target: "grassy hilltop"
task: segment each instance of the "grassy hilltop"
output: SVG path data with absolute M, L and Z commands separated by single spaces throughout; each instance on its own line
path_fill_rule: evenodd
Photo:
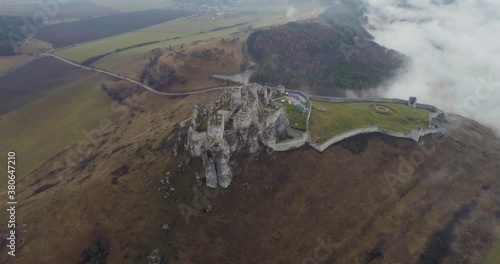
M 408 133 L 414 128 L 427 128 L 430 111 L 425 109 L 415 109 L 402 104 L 394 103 L 358 102 L 354 103 L 333 103 L 313 101 L 313 107 L 311 117 L 311 133 L 312 141 L 324 142 L 334 136 L 352 129 L 377 125 L 381 128 L 393 131 Z M 382 111 L 388 110 L 387 114 L 376 110 L 379 106 Z M 319 111 L 318 108 L 323 108 L 327 111 Z

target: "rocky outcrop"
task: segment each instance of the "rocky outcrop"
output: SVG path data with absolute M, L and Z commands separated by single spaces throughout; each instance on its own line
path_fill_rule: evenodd
M 261 145 L 259 139 L 278 141 L 290 139 L 290 124 L 284 113 L 281 105 L 275 103 L 271 98 L 273 94 L 279 93 L 277 89 L 273 89 L 255 84 L 250 84 L 237 89 L 228 89 L 218 101 L 199 106 L 194 106 L 191 125 L 188 130 L 185 148 L 192 157 L 198 157 L 202 159 L 203 168 L 200 174 L 205 180 L 207 186 L 214 188 L 218 187 L 227 188 L 233 179 L 232 158 L 236 153 L 254 153 L 258 151 Z M 230 108 L 229 115 L 219 113 L 220 108 Z

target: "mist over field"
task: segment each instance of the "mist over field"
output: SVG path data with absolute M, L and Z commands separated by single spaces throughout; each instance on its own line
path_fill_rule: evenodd
M 397 0 L 367 0 L 368 6 L 367 13 L 371 26 L 369 30 L 374 36 L 376 42 L 389 48 L 397 50 L 411 57 L 412 61 L 407 72 L 399 76 L 395 82 L 380 88 L 384 96 L 405 98 L 412 95 L 418 96 L 420 102 L 435 104 L 447 111 L 467 116 L 496 129 L 500 134 L 500 63 L 500 47 L 498 43 L 500 34 L 500 2 L 493 0 L 424 1 L 420 0 L 401 1 Z

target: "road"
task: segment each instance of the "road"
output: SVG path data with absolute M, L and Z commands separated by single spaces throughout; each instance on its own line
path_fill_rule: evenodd
M 193 95 L 223 90 L 229 88 L 236 88 L 234 87 L 223 87 L 209 88 L 201 90 L 189 92 L 177 93 L 173 93 L 161 92 L 154 89 L 150 87 L 135 80 L 125 77 L 106 71 L 81 65 L 63 58 L 54 54 L 46 53 L 39 56 L 52 57 L 59 60 L 76 67 L 84 69 L 101 73 L 109 76 L 128 81 L 135 84 L 140 86 L 147 90 L 156 94 L 167 96 L 178 96 Z

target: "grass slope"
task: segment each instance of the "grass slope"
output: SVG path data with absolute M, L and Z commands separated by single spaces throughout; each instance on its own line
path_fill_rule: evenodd
M 215 32 L 211 32 L 188 37 L 150 45 L 132 49 L 117 53 L 112 54 L 100 60 L 93 64 L 95 67 L 107 70 L 112 70 L 116 67 L 135 56 L 141 56 L 145 53 L 154 49 L 159 48 L 168 47 L 169 45 L 174 46 L 191 43 L 194 41 L 206 40 L 206 39 L 227 37 L 236 30 L 232 29 L 229 29 Z
M 56 90 L 10 113 L 0 116 L 0 149 L 7 151 L 15 151 L 17 155 L 17 177 L 23 178 L 54 155 L 66 148 L 75 144 L 84 138 L 83 132 L 99 128 L 99 122 L 103 119 L 108 117 L 112 118 L 119 115 L 111 111 L 112 99 L 99 87 L 106 79 L 99 75 L 94 75 L 75 82 L 63 89 Z M 0 190 L 5 190 L 6 182 L 0 181 Z M 2 163 L 0 169 L 5 171 L 6 164 Z
M 404 132 L 410 132 L 412 128 L 422 127 L 426 129 L 428 122 L 428 118 L 430 111 L 422 109 L 414 109 L 402 104 L 390 103 L 374 103 L 370 102 L 350 103 L 332 103 L 313 101 L 313 108 L 311 116 L 311 135 L 313 141 L 323 142 L 334 136 L 352 129 L 375 125 L 388 130 Z M 394 111 L 392 115 L 387 115 L 379 113 L 373 110 L 374 104 L 388 107 Z M 318 111 L 316 108 L 322 108 L 326 108 L 325 112 Z
M 112 70 L 121 75 L 145 82 L 159 90 L 164 91 L 176 92 L 191 91 L 212 87 L 218 87 L 231 84 L 226 81 L 224 81 L 209 77 L 213 74 L 224 74 L 231 75 L 241 73 L 241 64 L 245 61 L 245 57 L 242 46 L 245 36 L 240 34 L 239 39 L 233 38 L 230 40 L 213 39 L 206 41 L 202 41 L 192 44 L 191 43 L 180 46 L 153 51 L 151 55 L 144 57 L 129 59 L 125 62 Z M 162 68 L 167 65 L 175 69 L 176 73 L 177 79 L 167 86 L 164 82 L 158 82 L 151 76 L 161 76 L 163 71 Z M 150 68 L 150 74 L 141 78 L 143 72 L 150 59 L 150 58 L 161 52 L 162 54 L 155 65 Z
M 6 72 L 24 63 L 30 59 L 32 57 L 25 55 L 21 55 L 17 56 L 0 56 L 0 76 Z
M 51 58 L 42 58 L 22 67 L 5 77 L 0 79 L 0 115 L 14 110 L 30 102 L 46 95 L 50 92 L 56 89 L 92 74 L 88 71 L 78 69 L 58 60 Z
M 199 168 L 201 161 L 195 158 L 186 166 L 186 156 L 181 154 L 177 160 L 173 160 L 172 147 L 177 136 L 175 125 L 190 115 L 192 104 L 217 98 L 208 94 L 175 99 L 151 95 L 152 100 L 140 101 L 146 106 L 143 113 L 133 116 L 130 126 L 125 120 L 114 133 L 106 136 L 108 140 L 93 152 L 97 157 L 84 169 L 67 168 L 54 176 L 47 175 L 57 160 L 52 160 L 20 183 L 18 218 L 28 225 L 27 240 L 15 260 L 19 263 L 82 263 L 82 250 L 91 247 L 99 236 L 110 240 L 110 252 L 106 263 L 146 263 L 148 254 L 154 249 L 160 249 L 164 263 L 305 263 L 319 253 L 325 263 L 477 263 L 484 258 L 484 251 L 490 248 L 500 221 L 495 215 L 500 183 L 498 176 L 500 141 L 485 136 L 482 127 L 465 120 L 461 129 L 450 129 L 420 166 L 416 167 L 413 175 L 404 178 L 391 190 L 383 173 L 397 171 L 401 163 L 399 157 L 407 157 L 422 150 L 414 142 L 374 135 L 356 137 L 319 153 L 310 148 L 303 148 L 292 151 L 239 157 L 237 172 L 229 189 L 193 191 L 194 174 Z M 171 172 L 170 183 L 165 189 L 175 188 L 166 199 L 160 181 L 167 172 Z M 475 202 L 466 218 L 456 214 L 465 206 Z M 337 246 L 330 254 L 320 246 L 333 243 Z M 435 255 L 422 262 L 421 255 L 430 251 Z M 37 194 L 38 189 L 57 183 L 54 187 Z M 0 214 L 0 223 L 7 223 L 7 214 Z M 431 149 L 432 139 L 428 136 L 425 148 Z M 208 203 L 213 210 L 209 213 L 202 212 Z M 196 213 L 186 223 L 186 213 Z M 181 213 L 180 205 L 193 211 Z M 158 149 L 166 137 L 167 147 Z M 170 230 L 161 229 L 168 222 Z M 123 146 L 120 151 L 112 152 L 119 146 Z M 5 202 L 0 209 L 7 209 Z

